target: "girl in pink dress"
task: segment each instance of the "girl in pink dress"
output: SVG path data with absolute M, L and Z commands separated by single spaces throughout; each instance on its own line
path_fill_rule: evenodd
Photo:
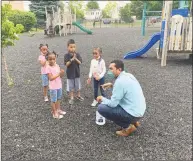
M 64 74 L 64 70 L 60 68 L 58 64 L 56 64 L 56 60 L 57 54 L 53 51 L 52 53 L 48 52 L 48 57 L 47 55 L 48 63 L 47 68 L 46 68 L 49 80 L 49 85 L 50 95 L 51 103 L 52 113 L 54 118 L 58 118 L 59 119 L 64 117 L 62 116 L 66 114 L 66 112 L 61 110 L 60 107 L 60 101 L 62 97 L 62 83 L 61 78 Z
M 46 72 L 46 68 L 47 64 L 46 57 L 48 50 L 48 44 L 40 44 L 39 48 L 40 50 L 41 55 L 39 56 L 38 60 L 41 66 L 41 73 L 42 83 L 43 89 L 44 101 L 47 101 L 45 102 L 49 101 L 48 98 L 47 94 L 48 92 L 48 77 Z

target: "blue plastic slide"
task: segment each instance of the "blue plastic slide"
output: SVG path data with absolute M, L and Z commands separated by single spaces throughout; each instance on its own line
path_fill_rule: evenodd
M 153 35 L 146 45 L 142 48 L 138 50 L 127 53 L 124 57 L 124 59 L 132 59 L 140 56 L 147 52 L 156 42 L 160 40 L 161 36 L 161 33 L 157 33 Z

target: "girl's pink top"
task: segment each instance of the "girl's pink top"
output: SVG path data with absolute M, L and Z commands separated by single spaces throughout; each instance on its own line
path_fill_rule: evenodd
M 47 67 L 46 63 L 44 66 L 41 66 L 41 74 L 46 74 L 46 65 Z M 42 54 L 41 54 L 38 59 L 40 61 L 46 61 L 46 59 L 44 55 Z
M 62 83 L 60 75 L 59 77 L 58 77 L 55 79 L 51 81 L 49 79 L 49 89 L 58 89 L 62 88 Z M 60 69 L 59 65 L 55 64 L 54 66 L 47 65 L 46 70 L 48 75 L 49 73 L 52 74 L 54 76 L 60 73 Z

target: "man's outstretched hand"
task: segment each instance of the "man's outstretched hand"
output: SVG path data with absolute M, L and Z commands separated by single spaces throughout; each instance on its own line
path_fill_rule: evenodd
M 103 90 L 109 89 L 107 88 L 112 88 L 113 86 L 113 84 L 111 83 L 106 83 L 100 86 L 104 89 Z

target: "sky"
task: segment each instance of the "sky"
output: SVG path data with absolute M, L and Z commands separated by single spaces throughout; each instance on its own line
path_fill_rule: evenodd
M 30 1 L 24 1 L 24 9 L 27 11 L 29 11 L 29 7 Z
M 103 9 L 108 2 L 109 1 L 97 1 L 99 5 L 100 9 Z M 111 1 L 114 2 L 118 2 L 125 3 L 129 3 L 129 1 Z
M 97 1 L 99 5 L 100 9 L 103 9 L 107 3 L 108 1 Z M 24 1 L 24 7 L 26 11 L 29 11 L 29 4 L 30 4 L 30 1 Z M 128 3 L 129 1 L 121 1 L 121 3 Z M 113 2 L 118 2 L 118 1 L 113 1 Z M 88 1 L 84 1 L 84 2 L 88 2 Z M 120 2 L 120 1 L 119 1 Z

